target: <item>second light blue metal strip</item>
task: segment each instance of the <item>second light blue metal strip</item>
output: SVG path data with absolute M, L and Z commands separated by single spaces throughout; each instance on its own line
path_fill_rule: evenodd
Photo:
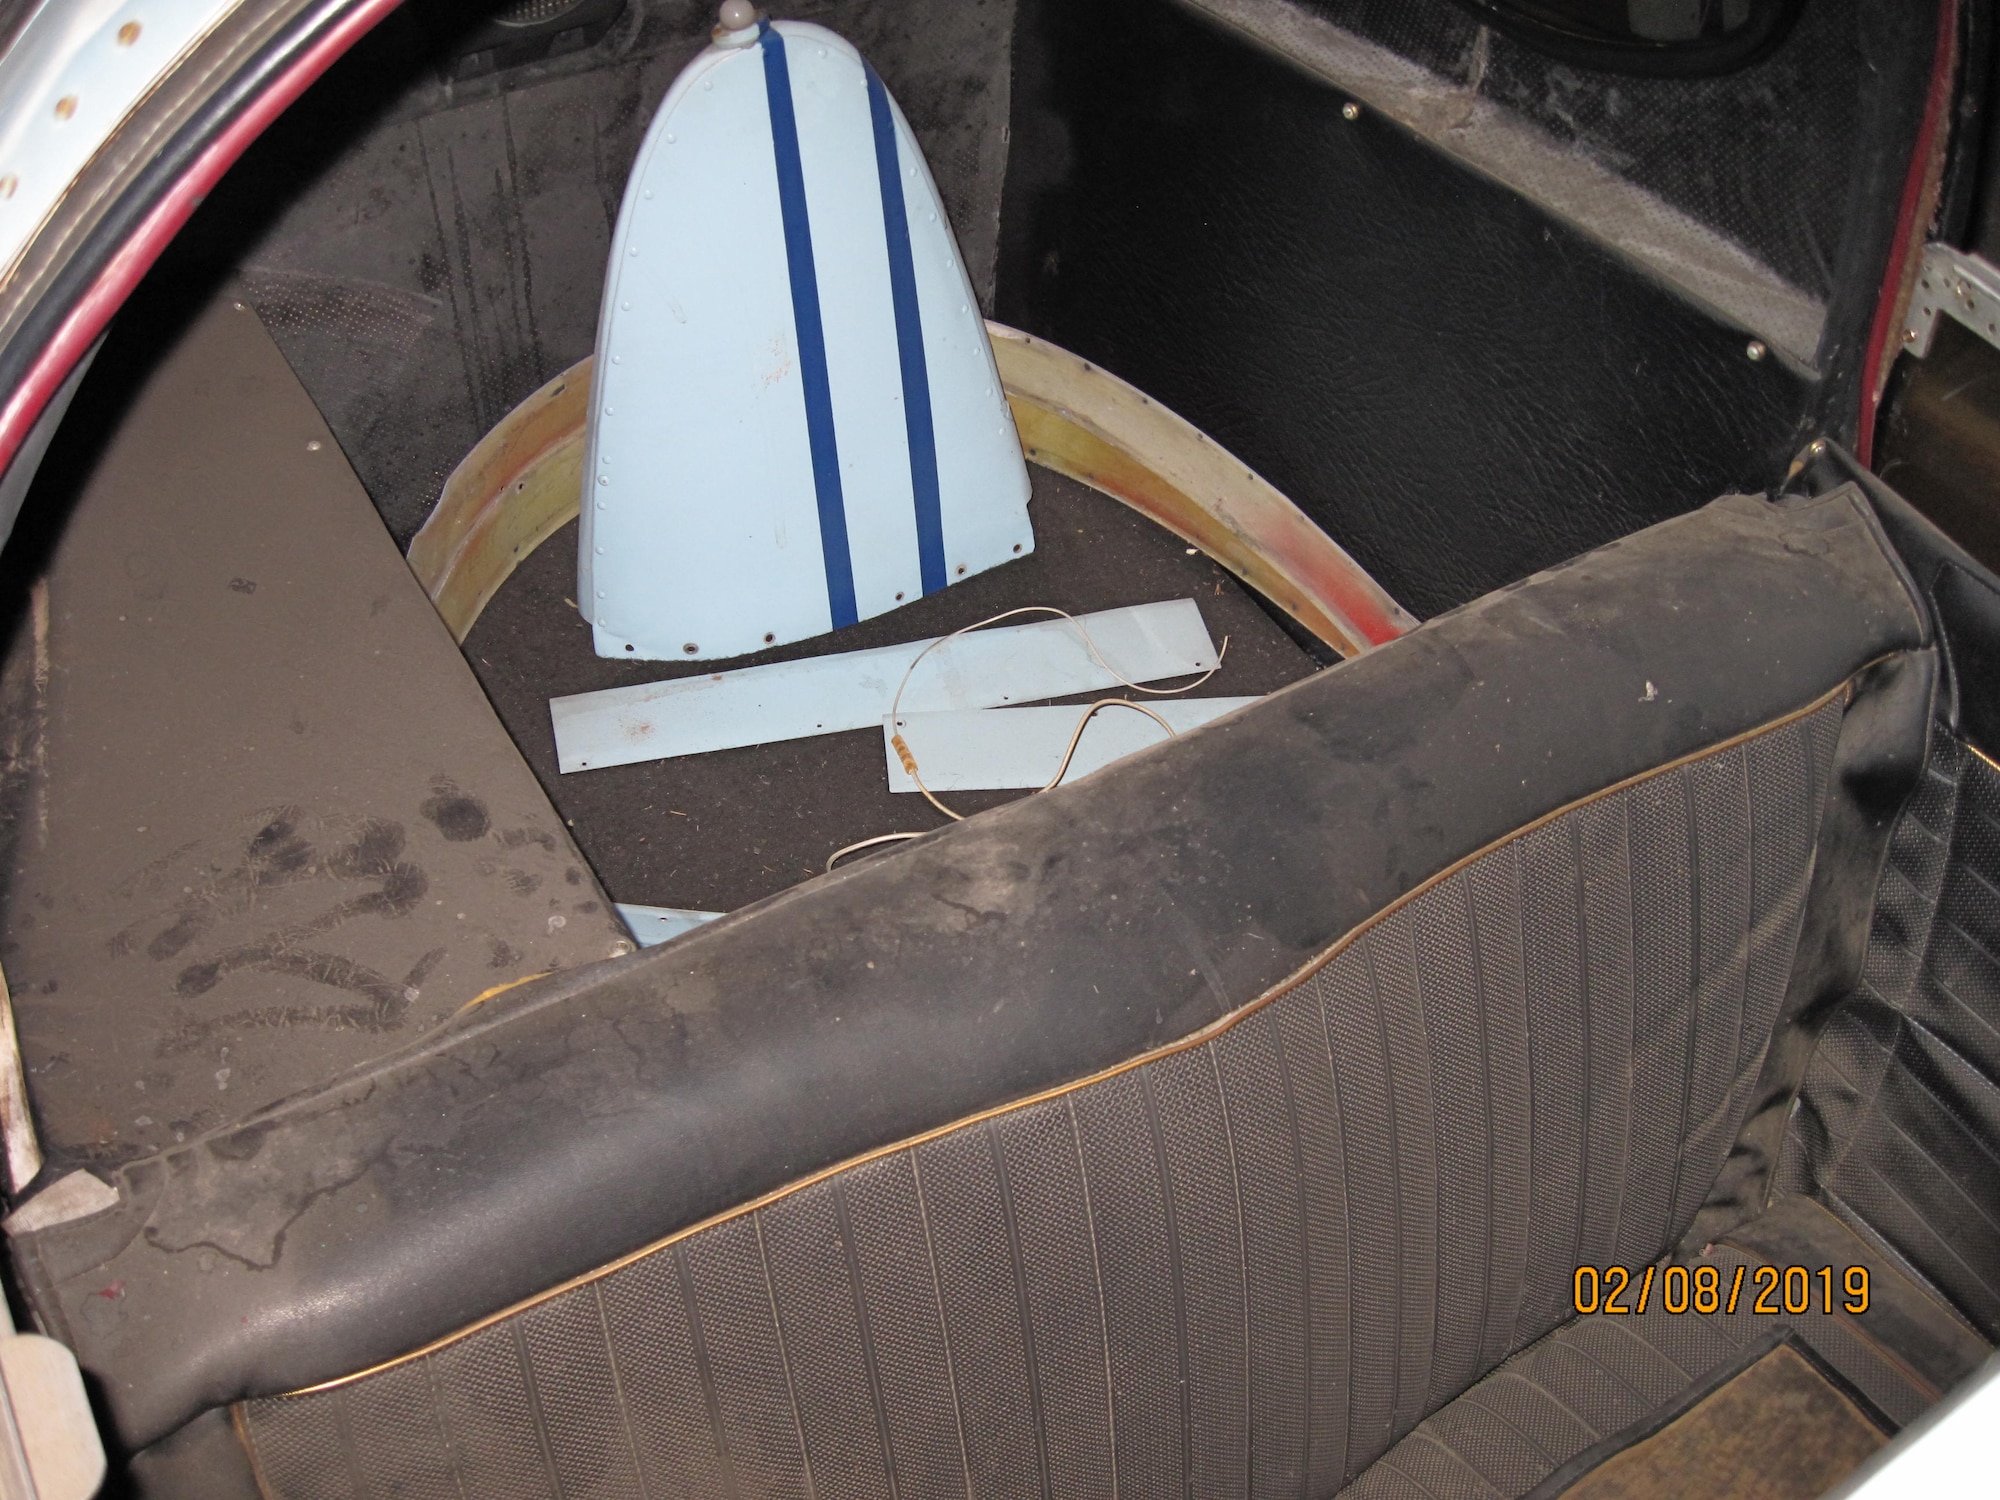
M 760 33 L 779 194 L 831 619 L 835 629 L 855 623 L 858 617 L 823 329 L 794 106 L 783 37 L 766 21 Z
M 897 137 L 888 95 L 873 67 L 866 67 L 867 89 L 881 191 L 893 307 L 898 345 L 923 594 L 944 590 L 948 581 L 942 526 L 940 486 L 930 388 L 905 198 L 902 190 Z

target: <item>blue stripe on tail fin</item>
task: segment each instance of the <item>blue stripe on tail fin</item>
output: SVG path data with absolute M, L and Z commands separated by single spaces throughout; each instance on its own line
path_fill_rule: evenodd
M 831 620 L 836 629 L 856 623 L 858 615 L 836 439 L 826 351 L 792 91 L 783 38 L 766 21 L 760 34 L 778 184 Z
M 930 388 L 905 199 L 902 191 L 896 132 L 888 95 L 874 68 L 866 67 L 867 89 L 881 191 L 894 317 L 896 326 L 923 592 L 927 595 L 944 590 L 948 581 L 942 526 L 940 487 Z

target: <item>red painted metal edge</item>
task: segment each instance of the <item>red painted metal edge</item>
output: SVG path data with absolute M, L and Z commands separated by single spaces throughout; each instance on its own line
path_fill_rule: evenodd
M 1900 201 L 1890 256 L 1880 290 L 1864 359 L 1861 407 L 1858 416 L 1856 451 L 1862 467 L 1871 467 L 1874 435 L 1888 375 L 1888 347 L 1900 320 L 1902 293 L 1913 257 L 1921 254 L 1929 225 L 1917 221 L 1924 209 L 1933 158 L 1954 91 L 1959 23 L 1959 0 L 1942 0 L 1939 10 L 1937 39 L 1923 117 Z
M 398 0 L 363 0 L 323 34 L 216 136 L 129 236 L 39 354 L 25 377 L 0 410 L 0 474 L 11 464 L 46 405 L 131 293 L 216 183 L 258 136 L 344 53 L 402 2 Z

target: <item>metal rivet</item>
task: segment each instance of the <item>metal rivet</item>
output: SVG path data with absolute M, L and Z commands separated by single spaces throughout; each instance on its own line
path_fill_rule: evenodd
M 905 599 L 905 592 L 898 591 L 895 595 L 895 600 L 899 602 Z
M 597 502 L 596 508 L 600 511 L 605 511 L 608 507 L 608 502 L 601 500 Z
M 766 632 L 763 637 L 764 644 L 771 644 L 775 642 L 775 634 L 770 632 Z
M 57 119 L 68 120 L 73 117 L 78 106 L 78 95 L 68 95 L 58 100 L 53 109 Z
M 689 642 L 684 644 L 683 648 L 684 652 L 691 655 L 698 653 L 699 648 L 697 643 Z
M 635 245 L 628 248 L 628 256 L 635 257 L 639 254 L 639 248 Z
M 963 576 L 967 571 L 967 567 L 963 564 L 959 564 L 956 569 L 956 575 Z
M 1768 348 L 1762 341 L 1752 340 L 1747 346 L 1745 351 L 1748 358 L 1754 361 L 1762 361 L 1768 353 Z
M 129 21 L 120 27 L 116 35 L 117 44 L 123 47 L 129 47 L 136 43 L 141 34 L 141 25 L 136 21 Z
M 596 596 L 600 599 L 603 599 L 607 597 L 606 591 L 598 591 Z
M 672 133 L 668 133 L 665 138 L 667 144 L 674 144 L 677 140 L 677 136 Z
M 622 363 L 622 357 L 614 354 L 612 358 L 612 362 L 614 365 Z
M 322 446 L 320 440 L 307 440 L 306 447 L 307 451 L 316 452 L 320 450 Z
M 704 79 L 703 84 L 704 91 L 712 91 L 713 83 L 713 79 Z
M 654 194 L 652 189 L 646 189 L 643 194 L 644 198 L 649 200 L 653 198 Z
M 12 198 L 18 187 L 18 178 L 16 174 L 10 173 L 0 177 L 0 199 Z
M 1341 112 L 1344 119 L 1351 121 L 1357 120 L 1361 113 L 1361 108 L 1358 103 L 1350 101 L 1343 105 Z
M 1017 543 L 1013 545 L 1012 549 L 1013 553 L 1018 554 L 1022 552 L 1022 544 Z
M 596 555 L 600 556 L 605 555 L 606 548 L 600 546 L 595 548 Z
M 620 306 L 622 311 L 630 311 L 630 302 L 621 302 Z
M 609 482 L 608 475 L 599 474 L 597 482 L 601 486 L 608 486 Z

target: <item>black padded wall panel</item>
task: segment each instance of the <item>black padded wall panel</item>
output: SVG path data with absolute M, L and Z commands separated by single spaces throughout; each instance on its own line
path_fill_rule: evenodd
M 1114 0 L 1083 6 L 1024 2 L 1016 31 L 1015 136 L 1003 222 L 999 316 L 1082 352 L 1182 412 L 1284 488 L 1410 608 L 1427 616 L 1698 503 L 1719 488 L 1761 489 L 1776 482 L 1820 396 L 1812 380 L 1746 354 L 1748 335 L 1718 323 L 1545 213 L 1367 112 L 1347 120 L 1342 95 L 1164 0 Z M 1871 309 L 1879 254 L 1858 240 L 1812 279 L 1857 277 Z M 1384 41 L 1410 43 L 1380 8 L 1335 7 Z M 1671 135 L 1672 101 L 1647 95 L 1662 137 Z M 1836 295 L 1834 345 L 1854 319 Z M 1712 89 L 1688 95 L 1688 109 L 1713 105 Z M 1859 224 L 1868 204 L 1848 202 L 1841 214 Z M 1843 67 L 1860 54 L 1836 38 Z
M 1601 70 L 1558 59 L 1506 33 L 1486 29 L 1460 0 L 1301 0 L 1305 7 L 1521 114 L 1554 137 L 1742 246 L 1788 281 L 1822 299 L 1833 297 L 1850 271 L 1879 280 L 1880 249 L 1855 242 L 1892 221 L 1932 54 L 1935 0 L 1883 5 L 1870 0 L 1809 0 L 1776 46 L 1749 64 L 1706 76 L 1646 76 Z M 1859 203 L 1852 188 L 1862 178 L 1873 178 Z M 1864 251 L 1869 264 L 1845 265 L 1852 251 Z

